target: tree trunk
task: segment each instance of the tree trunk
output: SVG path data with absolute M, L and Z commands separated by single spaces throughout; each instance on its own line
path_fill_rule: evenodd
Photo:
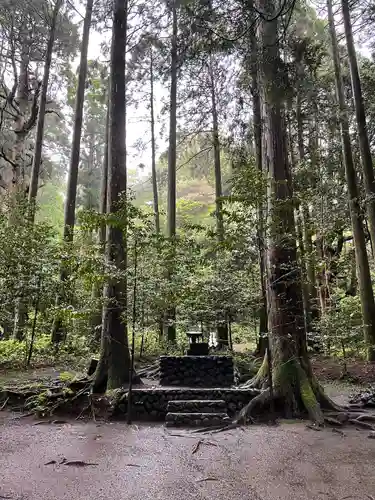
M 317 305 L 316 275 L 315 270 L 315 262 L 312 238 L 312 231 L 310 227 L 310 214 L 309 209 L 306 203 L 302 203 L 301 207 L 302 211 L 301 215 L 302 219 L 303 242 L 305 250 L 305 261 L 307 273 L 307 280 L 310 304 L 311 320 L 317 320 L 319 317 L 319 309 Z
M 90 31 L 93 5 L 93 0 L 87 0 L 82 42 L 77 91 L 76 96 L 73 132 L 72 147 L 70 162 L 65 205 L 64 224 L 64 239 L 72 242 L 75 219 L 75 212 L 77 188 L 78 171 L 80 158 L 80 151 L 82 128 L 84 99 L 87 70 L 87 57 Z
M 375 305 L 365 239 L 360 203 L 356 172 L 353 160 L 347 112 L 344 94 L 343 82 L 341 74 L 340 61 L 331 0 L 327 1 L 329 25 L 332 47 L 332 52 L 334 63 L 337 96 L 340 113 L 340 121 L 342 148 L 349 199 L 349 203 L 353 233 L 359 285 L 363 319 L 364 335 L 367 351 L 367 358 L 370 362 L 375 360 Z
M 102 173 L 101 184 L 100 201 L 99 210 L 100 214 L 104 215 L 107 213 L 108 195 L 108 167 L 109 157 L 108 159 L 109 151 L 109 131 L 110 109 L 110 102 L 108 97 L 106 120 L 105 139 L 105 143 L 104 156 L 102 164 Z M 106 225 L 102 222 L 99 229 L 99 243 L 104 249 L 106 241 Z M 108 82 L 109 87 L 111 82 Z
M 356 52 L 353 38 L 349 4 L 349 0 L 342 0 L 342 9 L 349 62 L 357 125 L 364 185 L 366 194 L 366 208 L 367 212 L 370 237 L 374 256 L 375 242 L 375 183 L 373 165 L 367 130 L 365 109 L 363 100 L 361 84 L 357 61 Z
M 37 196 L 38 188 L 40 167 L 42 158 L 42 154 L 44 130 L 45 116 L 48 86 L 49 82 L 50 69 L 52 60 L 52 55 L 56 32 L 56 25 L 57 19 L 63 0 L 56 0 L 53 12 L 49 38 L 47 46 L 42 87 L 41 90 L 37 125 L 35 146 L 29 190 L 29 202 L 31 206 L 31 218 L 34 219 L 35 213 L 35 209 L 34 205 Z
M 102 163 L 101 190 L 100 197 L 99 212 L 103 217 L 107 212 L 107 200 L 108 178 L 108 157 L 109 135 L 109 102 L 107 105 L 106 125 L 105 134 L 105 144 L 104 155 Z M 98 309 L 93 312 L 91 319 L 91 330 L 93 337 L 98 341 L 101 337 L 102 315 L 102 307 L 98 307 Z M 101 253 L 105 251 L 106 236 L 106 227 L 103 221 L 101 221 L 98 236 Z M 103 289 L 94 283 L 92 291 L 92 301 L 95 307 Z
M 178 57 L 177 37 L 178 33 L 176 0 L 172 0 L 172 28 L 171 51 L 171 72 L 170 107 L 169 151 L 168 154 L 168 212 L 167 216 L 168 222 L 168 236 L 173 246 L 176 234 L 176 173 L 177 151 L 177 79 Z M 176 340 L 176 310 L 174 305 L 172 304 L 167 312 L 167 340 L 173 344 Z M 173 274 L 173 262 L 170 262 L 168 272 L 170 280 Z
M 68 177 L 65 205 L 64 220 L 64 240 L 68 242 L 72 242 L 75 220 L 75 212 L 77 188 L 78 172 L 80 157 L 80 150 L 82 129 L 84 100 L 87 69 L 87 57 L 93 5 L 93 0 L 87 0 L 83 31 L 77 91 L 76 96 L 72 146 Z M 51 341 L 56 344 L 61 341 L 63 337 L 63 327 L 61 319 L 58 314 L 54 320 L 52 328 Z M 68 277 L 66 267 L 62 263 L 60 278 L 61 285 L 63 286 Z M 61 300 L 61 296 L 57 296 L 56 301 L 57 308 Z
M 307 414 L 315 421 L 323 424 L 323 417 L 318 400 L 323 398 L 319 387 L 313 377 L 308 357 L 303 325 L 302 295 L 300 270 L 298 266 L 294 217 L 293 193 L 286 144 L 286 128 L 283 99 L 285 92 L 280 87 L 280 66 L 282 62 L 279 55 L 278 38 L 278 23 L 273 0 L 258 0 L 258 10 L 264 13 L 260 22 L 259 31 L 262 52 L 260 59 L 260 91 L 262 126 L 263 165 L 267 165 L 268 177 L 267 197 L 268 201 L 267 274 L 267 295 L 270 356 L 266 357 L 259 375 L 256 379 L 261 386 L 272 378 L 272 386 L 250 402 L 241 412 L 238 420 L 244 420 L 261 406 L 269 405 L 271 400 L 277 402 L 281 412 L 287 417 Z M 272 371 L 267 368 L 270 357 L 272 361 Z
M 349 281 L 345 295 L 348 296 L 353 296 L 353 297 L 357 295 L 357 280 L 356 265 L 355 252 L 354 248 L 351 248 L 349 252 L 350 260 L 350 270 Z
M 105 295 L 106 303 L 103 309 L 103 316 L 101 357 L 95 375 L 95 387 L 99 386 L 108 373 L 108 388 L 113 389 L 121 386 L 129 381 L 130 356 L 128 347 L 127 324 L 127 281 L 126 277 L 127 265 L 126 236 L 126 191 L 127 187 L 126 170 L 126 99 L 125 64 L 127 26 L 127 0 L 114 0 L 114 6 L 111 57 L 110 86 L 110 108 L 108 162 L 108 213 L 115 215 L 125 214 L 123 227 L 112 225 L 107 226 L 107 234 L 106 257 L 107 262 L 122 272 L 122 280 L 114 279 L 105 287 Z
M 150 54 L 150 103 L 151 125 L 151 134 L 152 174 L 153 201 L 155 223 L 155 230 L 158 235 L 160 232 L 160 216 L 159 211 L 158 190 L 156 168 L 156 151 L 155 128 L 154 103 L 154 82 L 153 59 L 153 50 L 151 47 Z
M 24 199 L 25 193 L 25 160 L 24 155 L 25 151 L 25 143 L 28 133 L 25 129 L 25 124 L 27 123 L 29 107 L 29 47 L 25 41 L 22 47 L 19 76 L 16 99 L 19 111 L 15 120 L 15 142 L 12 153 L 13 157 L 11 193 L 15 196 L 13 201 L 16 205 Z M 24 339 L 24 332 L 27 320 L 27 306 L 25 302 L 25 297 L 21 296 L 16 299 L 14 310 L 13 338 L 20 341 Z M 20 36 L 27 37 L 23 32 Z M 38 99 L 38 95 L 35 95 L 35 99 Z M 12 213 L 10 220 L 12 224 Z
M 218 254 L 220 254 L 222 245 L 224 241 L 224 230 L 222 206 L 222 186 L 221 163 L 221 159 L 220 155 L 221 151 L 219 133 L 219 124 L 217 108 L 217 101 L 214 70 L 213 63 L 213 57 L 210 53 L 208 68 L 210 80 L 211 105 L 212 119 L 212 136 L 214 152 L 215 195 L 217 236 L 219 245 Z M 220 311 L 217 318 L 217 340 L 219 349 L 228 348 L 228 343 L 229 335 L 225 311 Z
M 267 310 L 266 283 L 266 265 L 265 242 L 264 217 L 264 209 L 263 192 L 262 194 L 257 213 L 257 237 L 259 257 L 260 288 L 261 292 L 261 303 L 259 311 L 259 339 L 255 354 L 256 356 L 263 357 L 266 352 L 268 327 Z M 252 99 L 253 117 L 254 139 L 256 166 L 261 175 L 263 174 L 262 155 L 262 126 L 258 74 L 258 43 L 254 30 L 251 30 L 250 36 L 251 54 L 250 68 L 252 85 Z M 252 1 L 250 6 L 252 10 Z
M 298 243 L 298 249 L 297 253 L 298 259 L 298 263 L 301 273 L 301 282 L 303 313 L 303 320 L 305 336 L 307 340 L 307 332 L 311 330 L 310 325 L 310 303 L 307 282 L 307 271 L 305 259 L 305 250 L 303 238 L 301 214 L 301 202 L 296 199 L 295 206 L 295 225 L 296 239 Z M 290 152 L 290 163 L 292 172 L 296 172 L 297 166 L 297 158 L 295 154 L 291 115 L 292 117 L 292 102 L 290 102 L 287 115 L 288 139 L 288 148 Z M 302 129 L 302 123 L 298 123 L 301 119 L 301 100 L 299 94 L 297 93 L 296 111 L 297 121 L 297 144 L 298 154 L 300 161 L 304 159 L 304 151 Z
M 157 235 L 160 235 L 160 219 L 159 204 L 158 189 L 156 165 L 156 149 L 155 126 L 154 99 L 154 75 L 153 52 L 153 47 L 151 47 L 150 52 L 150 115 L 151 121 L 151 161 L 152 175 L 153 203 L 155 223 L 155 231 Z M 160 342 L 162 340 L 164 332 L 163 315 L 161 315 L 158 320 L 159 340 Z M 142 344 L 143 342 L 143 336 L 142 338 Z
M 213 64 L 213 58 L 210 54 L 209 68 L 212 114 L 212 136 L 214 152 L 214 162 L 215 184 L 216 220 L 218 240 L 221 244 L 224 240 L 224 230 L 222 208 L 222 184 L 221 165 L 220 150 L 219 127 L 217 107 L 217 102 L 215 83 L 215 78 Z
M 306 255 L 307 251 L 305 247 L 303 224 L 303 216 L 307 212 L 306 202 L 302 201 L 296 209 L 297 211 L 297 232 L 299 243 L 300 257 L 302 276 L 302 283 L 303 301 L 305 325 L 305 331 L 307 336 L 312 330 L 312 326 L 311 322 L 312 318 L 310 301 L 311 299 L 308 275 L 308 259 Z M 297 131 L 297 137 L 298 155 L 300 164 L 303 164 L 305 160 L 305 150 L 303 136 L 302 98 L 301 91 L 304 78 L 304 70 L 302 60 L 299 60 L 297 64 L 297 72 L 299 76 L 299 81 L 297 93 L 296 111 Z
M 307 282 L 307 272 L 305 264 L 305 249 L 303 239 L 302 221 L 301 212 L 301 206 L 299 205 L 296 209 L 295 219 L 295 223 L 298 243 L 299 256 L 299 260 L 301 271 L 301 283 L 303 304 L 304 318 L 304 327 L 306 338 L 307 339 L 307 335 L 311 332 L 310 309 L 310 300 L 308 287 Z
M 27 135 L 25 131 L 25 126 L 29 109 L 29 47 L 26 41 L 22 45 L 19 72 L 16 100 L 19 111 L 15 120 L 14 128 L 15 136 L 15 141 L 12 152 L 12 185 L 10 189 L 12 193 L 16 194 L 20 192 L 23 198 L 24 192 L 25 169 L 24 166 L 24 154 L 25 142 Z M 21 31 L 21 38 L 28 37 Z

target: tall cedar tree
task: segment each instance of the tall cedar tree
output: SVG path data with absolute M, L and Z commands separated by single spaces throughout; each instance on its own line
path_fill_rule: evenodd
M 171 243 L 173 246 L 176 235 L 176 174 L 177 152 L 177 81 L 178 59 L 178 35 L 177 12 L 177 0 L 171 0 L 172 26 L 171 51 L 171 66 L 170 73 L 171 77 L 170 100 L 170 114 L 169 137 L 168 164 L 168 202 L 167 225 L 167 233 Z M 168 341 L 174 343 L 176 339 L 176 309 L 172 303 L 167 312 L 167 337 Z M 170 279 L 173 277 L 173 258 L 172 256 L 168 271 Z
M 279 16 L 272 0 L 259 0 L 257 9 L 265 14 L 260 21 L 258 33 L 260 53 L 259 64 L 259 83 L 262 125 L 262 137 L 263 165 L 267 167 L 268 230 L 266 255 L 267 261 L 267 289 L 269 340 L 270 351 L 253 383 L 267 388 L 241 411 L 239 420 L 248 418 L 252 413 L 273 400 L 287 417 L 308 414 L 310 418 L 319 423 L 324 423 L 320 404 L 329 406 L 329 401 L 313 376 L 308 356 L 303 324 L 302 294 L 300 270 L 298 266 L 294 217 L 293 192 L 286 143 L 286 126 L 284 112 L 285 83 L 283 63 L 279 52 L 278 21 Z M 267 370 L 271 358 L 273 370 Z
M 107 98 L 107 112 L 106 116 L 105 139 L 104 157 L 102 163 L 99 210 L 100 214 L 104 216 L 107 212 L 107 201 L 108 179 L 108 163 L 109 129 L 109 103 Z M 98 309 L 94 310 L 90 319 L 90 326 L 93 337 L 97 340 L 101 339 L 102 312 L 99 306 Z M 104 252 L 106 240 L 106 226 L 103 220 L 101 222 L 98 237 L 101 252 Z M 92 289 L 92 301 L 95 308 L 102 293 L 101 287 L 96 283 L 94 283 Z
M 52 57 L 53 49 L 56 33 L 56 25 L 59 12 L 64 0 L 56 0 L 52 15 L 52 19 L 49 38 L 47 46 L 43 78 L 40 99 L 36 135 L 35 146 L 29 190 L 29 203 L 34 205 L 38 190 L 39 174 L 42 157 L 42 153 L 44 129 L 45 118 L 46 110 L 47 94 Z M 34 215 L 34 207 L 31 206 L 31 210 L 32 218 Z
M 33 222 L 35 210 L 34 205 L 38 188 L 39 174 L 42 156 L 42 151 L 47 95 L 53 48 L 56 34 L 56 27 L 58 15 L 63 2 L 60 0 L 56 0 L 52 15 L 50 31 L 47 45 L 46 56 L 43 79 L 39 104 L 39 109 L 38 113 L 34 155 L 33 159 L 31 176 L 29 188 L 30 217 Z M 13 335 L 16 340 L 23 340 L 27 314 L 27 305 L 23 297 L 16 301 Z
M 158 235 L 160 232 L 160 215 L 159 210 L 158 187 L 157 183 L 156 160 L 156 150 L 155 127 L 154 97 L 154 61 L 153 48 L 151 45 L 150 50 L 150 115 L 151 137 L 151 155 L 152 181 L 153 199 L 153 203 L 155 222 L 155 230 Z
M 257 36 L 252 28 L 249 34 L 250 54 L 246 59 L 246 63 L 250 66 L 251 82 L 252 103 L 255 157 L 256 167 L 259 172 L 262 172 L 262 126 L 260 100 L 258 70 L 258 45 Z M 261 305 L 259 313 L 259 340 L 254 354 L 261 357 L 265 355 L 267 342 L 266 335 L 268 331 L 267 312 L 266 283 L 265 284 L 266 274 L 265 237 L 264 224 L 264 209 L 262 197 L 259 202 L 257 218 L 258 225 L 257 230 L 257 239 L 259 255 L 259 268 L 261 291 Z M 247 18 L 247 22 L 252 25 L 254 22 L 254 17 L 253 0 L 245 0 L 245 14 Z
M 122 271 L 122 280 L 113 280 L 106 285 L 104 294 L 106 301 L 103 312 L 101 355 L 95 375 L 94 390 L 103 390 L 107 379 L 107 387 L 111 389 L 118 388 L 129 381 L 130 357 L 129 353 L 126 318 L 127 308 L 127 282 L 126 278 L 127 264 L 126 237 L 126 191 L 127 187 L 126 156 L 126 100 L 125 63 L 127 28 L 127 15 L 128 5 L 127 0 L 114 0 L 110 76 L 109 129 L 107 212 L 115 216 L 120 216 L 124 222 L 123 228 L 119 224 L 107 226 L 106 261 L 113 266 Z
M 84 100 L 87 71 L 87 58 L 93 6 L 93 0 L 87 0 L 83 31 L 77 91 L 76 96 L 73 134 L 71 155 L 68 178 L 65 204 L 64 223 L 64 239 L 69 242 L 73 240 L 73 235 L 75 220 L 75 213 L 77 190 L 78 173 L 80 158 L 80 152 L 82 129 Z M 58 314 L 53 321 L 51 341 L 55 343 L 61 341 L 63 337 L 62 319 Z M 63 285 L 67 278 L 67 268 L 62 264 L 60 280 Z M 61 298 L 59 295 L 56 299 L 56 305 L 59 305 Z
M 340 113 L 339 117 L 341 133 L 342 150 L 345 168 L 346 178 L 348 189 L 350 214 L 354 240 L 357 268 L 363 319 L 364 336 L 367 349 L 367 357 L 368 361 L 375 361 L 375 305 L 368 259 L 359 192 L 357 185 L 357 176 L 353 159 L 350 135 L 349 123 L 345 99 L 344 87 L 341 72 L 338 45 L 335 28 L 332 4 L 331 0 L 327 0 L 329 26 L 331 38 L 333 59 L 335 72 L 336 90 Z
M 352 87 L 354 99 L 356 119 L 357 123 L 362 167 L 364 184 L 366 195 L 366 205 L 368 218 L 368 222 L 373 254 L 375 256 L 375 182 L 373 164 L 367 130 L 366 117 L 359 72 L 352 30 L 349 2 L 348 0 L 342 0 L 342 9 L 345 31 L 346 41 L 350 70 Z
M 214 151 L 214 163 L 215 185 L 216 220 L 217 234 L 219 245 L 224 243 L 223 204 L 222 199 L 223 194 L 222 189 L 221 158 L 221 152 L 219 130 L 219 121 L 217 103 L 216 82 L 214 64 L 214 58 L 210 52 L 208 66 L 209 82 L 211 97 L 212 129 L 212 139 Z M 219 348 L 223 348 L 228 347 L 228 325 L 226 317 L 221 317 L 223 313 L 220 313 L 217 319 L 217 343 Z

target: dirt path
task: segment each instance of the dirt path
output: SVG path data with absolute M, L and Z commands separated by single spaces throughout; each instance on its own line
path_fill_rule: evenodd
M 255 427 L 204 437 L 210 444 L 201 444 L 195 454 L 191 453 L 199 438 L 174 436 L 170 434 L 185 434 L 185 431 L 170 431 L 161 426 L 128 426 L 120 423 L 100 425 L 74 422 L 63 425 L 33 425 L 35 421 L 13 420 L 3 414 L 0 421 L 0 498 L 15 500 L 152 500 L 201 500 L 206 499 L 229 500 L 333 500 L 370 499 L 375 490 L 375 441 L 367 438 L 367 433 L 351 429 L 345 430 L 346 436 L 342 437 L 329 430 L 318 432 L 306 429 L 304 424 L 283 424 L 277 427 Z M 53 464 L 44 465 L 51 460 L 80 460 L 96 464 L 85 467 Z

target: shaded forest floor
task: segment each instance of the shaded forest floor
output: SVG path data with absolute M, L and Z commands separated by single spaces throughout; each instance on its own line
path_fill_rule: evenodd
M 334 358 L 320 357 L 313 357 L 311 359 L 314 372 L 319 380 L 323 383 L 336 382 L 334 381 L 343 382 L 353 386 L 367 386 L 375 383 L 375 363 L 368 363 L 364 361 L 356 359 L 351 359 L 346 362 L 346 372 L 344 369 L 344 365 L 342 361 Z M 18 383 L 22 384 L 47 382 L 68 374 L 72 376 L 77 376 L 84 375 L 84 370 L 81 366 L 74 369 L 66 365 L 62 364 L 57 366 L 49 366 L 33 367 L 26 370 L 11 370 L 0 367 L 0 386 L 12 383 Z M 139 368 L 152 364 L 155 358 L 149 358 L 136 363 Z M 154 384 L 158 382 L 154 380 L 149 382 Z M 343 377 L 344 372 L 346 373 Z
M 36 500 L 42 498 L 61 500 L 117 499 L 168 500 L 179 499 L 184 490 L 184 500 L 215 498 L 219 500 L 295 500 L 328 500 L 374 499 L 375 481 L 373 466 L 375 459 L 375 440 L 367 438 L 368 433 L 350 427 L 343 429 L 343 436 L 327 428 L 317 431 L 306 427 L 306 422 L 282 422 L 276 426 L 256 425 L 215 434 L 195 435 L 186 430 L 169 430 L 160 425 L 128 425 L 117 422 L 85 422 L 67 419 L 39 425 L 33 417 L 22 418 L 8 412 L 0 412 L 0 497 L 12 500 Z M 350 394 L 375 380 L 374 367 L 358 361 L 347 364 L 348 372 L 354 377 L 342 382 L 342 362 L 324 359 L 313 359 L 314 370 L 324 385 L 328 395 L 341 404 L 345 404 Z M 0 373 L 0 384 L 47 383 L 57 378 L 81 374 L 62 366 Z
M 350 428 L 345 430 L 345 436 L 341 436 L 326 428 L 318 432 L 309 429 L 302 423 L 283 423 L 276 427 L 256 426 L 197 437 L 185 431 L 171 431 L 161 426 L 128 426 L 122 423 L 100 424 L 73 421 L 60 425 L 35 425 L 35 420 L 27 418 L 20 420 L 8 413 L 0 413 L 0 468 L 1 472 L 0 497 L 15 500 L 38 500 L 42 498 L 58 500 L 120 499 L 167 500 L 180 499 L 182 491 L 184 500 L 215 498 L 219 500 L 295 500 L 331 500 L 372 499 L 375 488 L 373 469 L 375 458 L 375 441 L 367 438 L 366 433 Z
M 345 364 L 346 368 L 346 375 L 343 362 L 333 358 L 321 357 L 315 357 L 311 359 L 314 372 L 318 378 L 323 382 L 327 381 L 344 380 L 361 385 L 370 385 L 375 383 L 375 363 L 368 363 L 365 361 L 353 359 L 347 360 Z

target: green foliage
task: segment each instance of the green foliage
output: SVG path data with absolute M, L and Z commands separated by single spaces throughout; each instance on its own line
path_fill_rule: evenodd
M 361 306 L 359 297 L 345 297 L 340 297 L 339 302 L 328 312 L 321 319 L 319 323 L 320 333 L 328 352 L 335 355 L 346 357 L 364 355 L 363 344 L 363 336 Z
M 87 361 L 93 353 L 89 348 L 86 337 L 71 336 L 56 352 L 56 346 L 52 345 L 50 335 L 39 335 L 34 344 L 32 362 L 32 366 L 52 366 L 58 364 L 65 365 L 69 365 L 74 368 L 86 367 Z M 26 366 L 27 355 L 30 345 L 30 339 L 29 336 L 26 340 L 21 342 L 13 339 L 5 340 L 0 341 L 0 368 L 12 369 L 23 368 Z M 71 378 L 70 372 L 62 372 L 59 377 L 65 381 Z

